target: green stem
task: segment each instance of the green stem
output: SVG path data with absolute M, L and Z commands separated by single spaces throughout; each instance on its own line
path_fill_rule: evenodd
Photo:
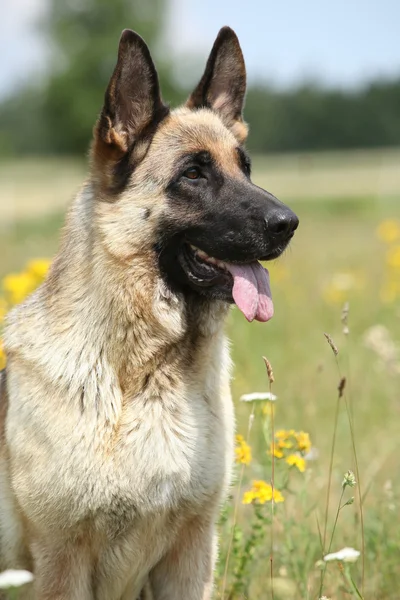
M 333 528 L 332 531 L 328 549 L 328 552 L 325 553 L 325 543 L 324 541 L 323 550 L 323 554 L 329 554 L 331 550 L 334 535 L 340 511 L 342 507 L 341 506 L 342 501 L 344 492 L 344 488 L 342 488 L 342 492 L 339 501 Z M 325 573 L 326 569 L 324 569 L 321 573 L 320 584 L 320 588 L 319 595 L 322 596 L 323 588 Z
M 254 516 L 249 537 L 244 547 L 234 574 L 234 582 L 229 597 L 235 597 L 236 594 L 244 592 L 246 585 L 246 573 L 249 562 L 253 559 L 255 550 L 259 543 L 264 537 L 264 528 L 265 518 L 262 512 L 262 508 L 258 505 L 254 503 Z
M 349 563 L 343 563 L 343 567 L 344 573 L 346 580 L 352 591 L 359 599 L 364 600 L 364 599 L 362 595 L 358 589 L 357 586 L 352 578 L 350 571 L 350 567 Z
M 342 488 L 342 492 L 340 498 L 333 527 L 329 545 L 327 554 L 329 554 L 331 550 L 334 534 L 335 532 L 338 519 L 341 508 L 343 508 L 341 505 L 344 493 L 344 488 Z
M 233 517 L 233 521 L 231 530 L 231 534 L 228 547 L 226 559 L 223 579 L 222 586 L 221 599 L 225 600 L 225 592 L 227 584 L 229 563 L 233 543 L 239 508 L 241 488 L 245 469 L 246 465 L 242 463 L 239 480 L 237 493 L 235 503 Z M 250 432 L 252 427 L 254 417 L 255 407 L 255 402 L 252 402 L 252 408 L 248 423 L 248 426 L 246 439 L 246 443 L 249 443 L 250 436 Z

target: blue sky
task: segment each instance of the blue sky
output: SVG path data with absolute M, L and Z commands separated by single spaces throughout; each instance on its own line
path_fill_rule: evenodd
M 400 74 L 400 0 L 394 0 L 291 0 L 200 0 L 172 0 L 166 36 L 166 41 L 174 55 L 204 60 L 220 27 L 227 24 L 234 28 L 239 36 L 244 53 L 250 79 L 260 77 L 281 86 L 291 85 L 305 78 L 319 81 L 327 85 L 356 86 L 373 77 Z M 43 70 L 46 46 L 33 27 L 33 23 L 46 8 L 46 0 L 17 0 L 9 2 L 0 22 L 0 96 L 35 72 Z M 195 80 L 200 73 L 187 72 L 189 66 L 182 65 L 183 71 Z

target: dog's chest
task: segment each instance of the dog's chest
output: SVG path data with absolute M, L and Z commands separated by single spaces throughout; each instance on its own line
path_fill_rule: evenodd
M 93 519 L 97 526 L 112 535 L 133 526 L 137 520 L 152 519 L 154 515 L 164 514 L 170 521 L 172 514 L 192 513 L 199 514 L 205 506 L 217 499 L 228 480 L 232 451 L 232 421 L 229 395 L 220 398 L 218 390 L 212 402 L 200 394 L 179 394 L 173 398 L 163 397 L 148 398 L 136 397 L 127 402 L 116 431 L 113 435 L 96 432 L 96 441 L 86 446 L 89 450 L 84 457 L 78 444 L 69 455 L 69 473 L 74 472 L 74 489 L 65 489 L 70 507 L 71 495 L 77 495 L 74 504 L 76 514 L 63 514 L 71 526 L 74 522 Z M 56 504 L 62 505 L 59 497 Z
M 196 377 L 187 373 L 170 387 L 153 385 L 150 389 L 123 397 L 118 418 L 113 423 L 98 411 L 109 402 L 107 389 L 103 385 L 102 394 L 82 412 L 77 404 L 73 411 L 68 403 L 51 401 L 58 406 L 56 415 L 48 410 L 45 403 L 38 403 L 32 413 L 32 404 L 27 405 L 27 420 L 32 426 L 18 430 L 18 449 L 15 443 L 17 433 L 10 429 L 9 439 L 13 452 L 14 476 L 20 503 L 29 518 L 41 522 L 44 527 L 71 528 L 80 523 L 91 522 L 108 535 L 137 526 L 138 521 L 151 520 L 163 514 L 168 521 L 173 514 L 201 513 L 204 507 L 217 498 L 228 482 L 232 455 L 233 418 L 229 387 L 228 369 L 222 368 L 226 362 L 221 355 L 207 371 L 207 376 Z M 26 457 L 20 447 L 36 447 L 34 470 L 27 466 Z M 51 490 L 51 494 L 43 494 L 43 490 Z
M 112 450 L 111 461 L 115 476 L 114 485 L 124 494 L 131 492 L 131 503 L 139 511 L 144 511 L 162 508 L 178 508 L 181 503 L 200 505 L 216 493 L 224 480 L 226 465 L 226 449 L 225 435 L 230 435 L 224 428 L 225 414 L 220 400 L 217 404 L 219 409 L 216 413 L 203 396 L 194 394 L 188 397 L 178 397 L 171 400 L 167 398 L 145 399 L 138 398 L 125 410 L 120 426 L 117 440 Z

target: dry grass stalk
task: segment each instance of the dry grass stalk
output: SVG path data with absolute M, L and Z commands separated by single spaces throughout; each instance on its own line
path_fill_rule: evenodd
M 331 336 L 328 333 L 324 332 L 324 335 L 335 356 L 337 356 L 339 352 L 337 347 L 334 343 Z
M 271 528 L 270 551 L 270 571 L 271 599 L 274 600 L 274 577 L 273 573 L 274 565 L 274 554 L 273 550 L 274 544 L 274 496 L 275 474 L 275 434 L 274 413 L 274 409 L 271 412 L 271 429 L 272 451 L 272 462 L 271 485 L 272 492 L 271 509 Z M 269 382 L 269 391 L 272 396 L 272 385 L 275 381 L 272 366 L 269 360 L 264 355 L 263 358 L 266 368 Z
M 343 394 L 346 384 L 346 377 L 342 377 L 340 380 L 338 387 L 339 397 L 340 398 L 344 397 L 343 396 Z
M 271 363 L 270 362 L 264 355 L 263 358 L 263 359 L 266 366 L 268 378 L 270 384 L 274 383 L 275 379 L 274 380 L 274 375 Z

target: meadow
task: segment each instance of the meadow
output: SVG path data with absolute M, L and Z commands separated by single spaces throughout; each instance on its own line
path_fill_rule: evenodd
M 373 600 L 400 598 L 400 471 L 399 467 L 400 369 L 400 196 L 399 151 L 277 157 L 255 157 L 253 180 L 289 203 L 300 219 L 300 227 L 287 253 L 269 267 L 276 315 L 269 324 L 248 323 L 236 308 L 232 309 L 228 325 L 234 364 L 232 387 L 237 416 L 238 447 L 233 494 L 221 517 L 222 538 L 216 597 L 226 600 L 235 598 L 288 600 L 328 598 L 336 600 L 357 597 Z M 51 257 L 57 248 L 64 207 L 82 180 L 85 171 L 83 163 L 72 161 L 27 161 L 0 166 L 0 279 L 4 280 L 2 295 L 11 304 L 14 284 L 7 274 L 23 272 L 29 259 Z M 323 555 L 350 546 L 361 553 L 355 563 L 344 560 L 323 561 Z M 252 392 L 273 393 L 277 400 L 239 401 L 242 395 Z M 355 473 L 356 485 L 341 485 L 348 469 Z M 269 380 L 263 356 L 267 357 L 273 367 L 274 381 Z M 339 352 L 336 357 L 323 332 L 329 333 Z M 43 274 L 36 272 L 37 282 Z

